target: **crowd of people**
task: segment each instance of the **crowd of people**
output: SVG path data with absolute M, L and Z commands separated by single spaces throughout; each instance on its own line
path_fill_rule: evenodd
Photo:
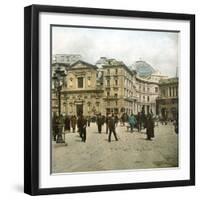
M 96 115 L 94 120 L 97 125 L 97 129 L 99 134 L 101 134 L 103 125 L 105 124 L 106 128 L 106 134 L 108 134 L 108 142 L 111 142 L 111 140 L 112 134 L 117 142 L 118 140 L 116 129 L 117 125 L 120 123 L 121 126 L 125 126 L 132 133 L 136 130 L 139 132 L 146 129 L 146 139 L 151 141 L 153 137 L 154 139 L 154 133 L 155 121 L 157 121 L 156 117 L 154 116 L 152 111 L 151 111 L 146 114 L 142 111 L 135 115 L 133 113 L 129 115 L 128 114 L 124 112 L 120 117 L 116 114 L 112 113 L 107 113 L 106 116 L 105 116 L 100 113 Z M 62 132 L 71 132 L 71 130 L 74 134 L 76 131 L 79 133 L 80 137 L 83 142 L 86 142 L 87 131 L 87 127 L 90 127 L 91 120 L 91 116 L 85 116 L 81 113 L 80 112 L 78 116 L 72 115 L 74 116 L 53 116 L 53 137 L 55 141 L 59 131 L 58 124 L 63 124 L 63 127 Z

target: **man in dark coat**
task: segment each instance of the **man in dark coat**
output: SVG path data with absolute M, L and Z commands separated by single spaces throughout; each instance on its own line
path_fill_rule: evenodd
M 75 115 L 74 114 L 71 118 L 71 124 L 73 131 L 74 134 L 75 132 L 77 120 Z
M 115 126 L 116 128 L 116 120 L 114 114 L 111 114 L 113 115 L 109 118 L 108 122 L 109 132 L 108 142 L 111 142 L 111 135 L 113 132 L 116 141 L 118 141 L 118 139 L 116 133 Z
M 150 139 L 154 137 L 154 122 L 152 114 L 148 113 L 146 119 L 146 128 L 147 140 L 152 140 Z
M 56 138 L 59 131 L 58 128 L 58 123 L 59 119 L 57 115 L 55 113 L 52 118 L 52 130 L 54 142 L 55 140 L 56 142 Z
M 106 113 L 105 124 L 106 122 L 106 133 L 107 135 L 109 130 L 108 123 L 109 119 L 109 115 L 110 114 Z
M 70 131 L 70 117 L 67 115 L 66 114 L 65 121 L 65 131 Z
M 88 115 L 87 120 L 88 127 L 90 127 L 91 117 L 89 116 Z
M 142 107 L 141 116 L 141 128 L 144 128 L 145 130 L 146 126 L 146 118 L 144 106 Z
M 86 142 L 86 130 L 87 122 L 86 118 L 81 114 L 83 113 L 81 113 L 78 120 L 79 128 L 80 135 L 82 139 L 83 142 Z
M 121 116 L 123 127 L 125 124 L 125 122 L 127 122 L 129 117 L 127 113 L 123 113 L 122 118 Z
M 140 132 L 142 127 L 142 117 L 140 112 L 138 112 L 137 119 L 137 124 L 138 132 Z
M 102 129 L 102 125 L 104 124 L 104 120 L 100 112 L 98 116 L 97 115 L 97 120 L 98 132 L 101 133 Z

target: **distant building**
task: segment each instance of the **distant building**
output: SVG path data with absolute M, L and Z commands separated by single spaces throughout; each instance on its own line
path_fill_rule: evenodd
M 70 65 L 81 59 L 81 55 L 79 54 L 55 54 L 54 56 L 53 54 L 52 63 L 54 63 L 65 64 Z
M 151 80 L 155 82 L 159 82 L 161 80 L 169 78 L 168 77 L 168 76 L 161 74 L 160 71 L 156 70 L 155 72 L 151 74 Z
M 177 118 L 178 110 L 178 79 L 176 76 L 175 78 L 171 78 L 159 81 L 160 92 L 159 96 L 156 101 L 157 107 L 157 111 L 160 116 L 160 117 L 164 118 L 168 120 L 173 120 Z
M 156 114 L 156 99 L 158 98 L 159 94 L 159 87 L 158 82 L 155 82 L 154 80 L 142 78 L 138 76 L 136 76 L 136 87 L 138 99 L 137 103 L 138 107 L 138 111 L 142 111 L 142 108 L 144 108 L 145 113 L 147 113 L 151 111 L 155 114 Z
M 164 75 L 163 75 L 158 71 L 155 70 L 151 65 L 144 61 L 140 60 L 141 61 L 136 61 L 133 67 L 135 68 L 136 74 L 136 88 L 138 100 L 137 103 L 138 107 L 138 111 L 141 111 L 143 107 L 146 114 L 147 113 L 150 111 L 152 111 L 155 115 L 156 113 L 156 99 L 158 98 L 159 94 L 159 84 L 158 84 L 161 79 L 165 79 L 168 77 Z

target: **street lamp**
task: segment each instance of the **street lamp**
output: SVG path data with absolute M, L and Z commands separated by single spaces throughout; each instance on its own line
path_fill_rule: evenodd
M 56 143 L 65 143 L 65 142 L 62 137 L 63 124 L 63 120 L 61 114 L 61 93 L 62 87 L 64 83 L 64 79 L 66 76 L 66 74 L 64 70 L 62 70 L 59 66 L 55 71 L 55 72 L 52 78 L 53 80 L 54 87 L 57 93 L 58 101 L 58 119 L 56 124 L 57 128 L 56 127 L 57 133 L 57 138 Z

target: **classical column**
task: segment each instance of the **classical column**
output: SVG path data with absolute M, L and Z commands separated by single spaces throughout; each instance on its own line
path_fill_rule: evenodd
M 170 97 L 170 88 L 168 86 L 167 90 L 168 92 L 167 97 Z

